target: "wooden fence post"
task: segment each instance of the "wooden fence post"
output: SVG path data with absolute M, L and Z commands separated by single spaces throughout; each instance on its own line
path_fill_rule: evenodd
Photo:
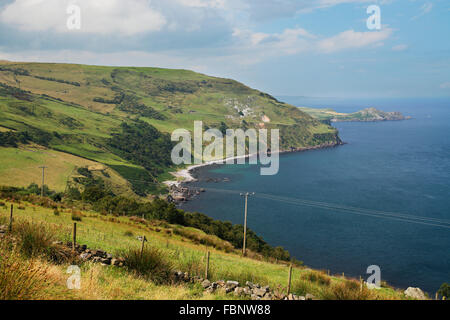
M 145 234 L 142 238 L 142 242 L 140 256 L 142 260 L 144 249 L 146 239 Z
M 10 232 L 12 232 L 13 218 L 13 204 L 11 204 L 10 215 L 9 231 Z
M 206 260 L 205 275 L 205 279 L 208 279 L 209 267 L 210 257 L 210 253 L 208 250 Z
M 292 263 L 289 267 L 288 285 L 287 292 L 288 296 L 290 294 L 291 288 L 292 272 L 292 268 L 293 270 Z
M 73 228 L 73 236 L 72 247 L 73 251 L 75 251 L 76 243 L 76 239 L 77 227 L 77 223 L 74 223 Z

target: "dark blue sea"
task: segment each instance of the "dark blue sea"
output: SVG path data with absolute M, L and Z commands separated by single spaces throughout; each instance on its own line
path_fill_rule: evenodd
M 282 246 L 308 266 L 357 277 L 366 277 L 367 266 L 380 265 L 382 279 L 398 288 L 419 287 L 433 295 L 443 282 L 450 282 L 450 227 L 442 227 L 424 219 L 425 224 L 376 216 L 369 216 L 343 210 L 310 206 L 288 201 L 275 201 L 257 195 L 264 194 L 337 205 L 450 221 L 450 99 L 388 99 L 366 100 L 320 99 L 286 97 L 280 99 L 298 106 L 321 107 L 330 107 L 339 112 L 351 112 L 373 106 L 385 111 L 400 111 L 414 119 L 405 121 L 334 124 L 346 145 L 334 148 L 281 155 L 280 160 L 280 172 L 274 176 L 261 176 L 258 165 L 227 165 L 201 168 L 197 171 L 200 181 L 190 185 L 198 187 L 255 192 L 255 196 L 249 198 L 248 227 L 254 230 L 273 246 Z M 243 225 L 243 198 L 236 194 L 209 190 L 181 207 L 186 210 L 202 212 L 214 218 Z M 229 182 L 207 182 L 209 178 L 229 178 Z

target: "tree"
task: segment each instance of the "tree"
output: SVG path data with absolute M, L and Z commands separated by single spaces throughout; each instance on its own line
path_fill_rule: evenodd
M 450 298 L 450 285 L 447 283 L 443 283 L 438 291 L 438 294 L 443 297 Z
M 86 202 L 93 203 L 94 203 L 107 196 L 106 192 L 100 187 L 96 185 L 92 185 L 94 186 L 90 186 L 86 187 L 86 188 L 82 194 L 82 200 Z

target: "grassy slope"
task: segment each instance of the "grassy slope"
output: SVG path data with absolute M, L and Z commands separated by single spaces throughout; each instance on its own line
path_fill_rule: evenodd
M 133 191 L 125 179 L 112 170 L 95 162 L 66 153 L 40 147 L 36 145 L 28 145 L 17 148 L 0 148 L 0 184 L 18 187 L 26 186 L 32 183 L 41 184 L 42 178 L 42 170 L 38 167 L 43 166 L 48 166 L 45 178 L 45 184 L 52 190 L 59 192 L 65 191 L 68 178 L 77 176 L 75 169 L 77 167 L 86 167 L 90 168 L 95 176 L 100 176 L 111 189 L 119 194 L 133 196 Z M 101 172 L 107 172 L 106 176 Z
M 289 268 L 285 265 L 243 258 L 234 250 L 228 253 L 204 246 L 169 231 L 179 227 L 186 233 L 196 234 L 200 238 L 209 236 L 209 240 L 225 246 L 224 241 L 204 234 L 198 230 L 170 225 L 155 225 L 145 226 L 126 217 L 116 218 L 101 216 L 94 212 L 83 212 L 83 220 L 78 222 L 77 233 L 78 243 L 86 244 L 93 249 L 102 249 L 115 254 L 122 249 L 141 246 L 135 236 L 144 235 L 149 239 L 149 245 L 160 248 L 172 263 L 176 269 L 195 275 L 203 276 L 204 260 L 206 249 L 211 250 L 211 280 L 237 280 L 243 283 L 250 281 L 275 288 L 285 288 Z M 88 263 L 82 266 L 82 291 L 69 292 L 65 289 L 66 271 L 67 266 L 56 266 L 43 262 L 49 269 L 49 275 L 55 289 L 45 299 L 67 298 L 71 299 L 233 299 L 232 295 L 225 296 L 223 293 L 205 294 L 198 285 L 158 286 L 115 267 L 105 267 Z M 16 221 L 27 220 L 35 223 L 42 222 L 51 226 L 53 230 L 57 230 L 60 240 L 71 241 L 71 212 L 61 212 L 60 216 L 55 216 L 52 210 L 39 207 L 29 204 L 22 204 L 26 209 L 15 211 Z M 329 298 L 332 287 L 350 281 L 339 276 L 328 277 L 322 273 L 322 278 L 329 279 L 331 284 L 325 284 L 313 279 L 305 280 L 312 271 L 307 268 L 294 268 L 293 277 L 293 292 L 299 294 L 311 293 L 320 298 Z M 385 287 L 371 292 L 373 299 L 404 299 L 403 293 L 398 291 Z M 8 208 L 0 208 L 0 224 L 7 222 Z
M 217 127 L 223 121 L 230 127 L 242 127 L 242 119 L 248 123 L 248 127 L 257 127 L 261 122 L 261 118 L 264 114 L 272 120 L 265 127 L 281 129 L 283 147 L 304 147 L 336 140 L 336 132 L 333 128 L 321 123 L 294 107 L 277 101 L 269 96 L 231 80 L 211 77 L 186 70 L 174 70 L 155 68 L 107 67 L 78 65 L 0 62 L 0 83 L 32 92 L 33 102 L 20 100 L 10 95 L 0 97 L 0 127 L 23 130 L 31 126 L 49 132 L 58 132 L 64 139 L 53 139 L 50 144 L 51 148 L 65 152 L 110 166 L 122 166 L 127 170 L 142 170 L 143 169 L 113 154 L 105 148 L 106 142 L 113 132 L 117 132 L 122 121 L 138 118 L 138 114 L 124 112 L 114 104 L 94 102 L 96 98 L 112 101 L 119 93 L 134 97 L 137 102 L 152 108 L 164 116 L 166 120 L 160 120 L 144 117 L 139 118 L 153 125 L 161 131 L 169 133 L 178 128 L 192 129 L 194 120 L 201 120 L 210 127 Z M 63 80 L 72 84 L 42 79 L 42 77 Z M 241 111 L 248 109 L 249 113 L 243 118 L 237 109 Z M 28 76 L 13 70 L 27 70 Z M 0 149 L 0 154 L 8 152 Z M 67 179 L 63 176 L 54 179 Z M 79 82 L 80 86 L 72 85 Z
M 299 109 L 315 118 L 319 120 L 330 120 L 336 117 L 343 117 L 348 116 L 348 114 L 342 113 L 338 113 L 332 109 L 326 108 L 321 109 L 317 108 L 299 107 Z

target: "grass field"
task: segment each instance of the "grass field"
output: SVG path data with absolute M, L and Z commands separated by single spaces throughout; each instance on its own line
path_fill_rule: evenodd
M 192 131 L 195 120 L 203 120 L 205 127 L 218 128 L 223 121 L 228 128 L 260 128 L 263 116 L 269 118 L 271 122 L 263 124 L 267 129 L 280 128 L 282 136 L 282 148 L 310 146 L 326 142 L 338 142 L 337 133 L 335 129 L 318 121 L 294 107 L 279 101 L 266 94 L 246 86 L 234 80 L 212 77 L 186 70 L 175 70 L 156 68 L 110 67 L 66 64 L 20 63 L 0 61 L 0 85 L 4 86 L 0 91 L 0 132 L 6 131 L 10 128 L 19 131 L 35 128 L 52 135 L 49 144 L 50 148 L 107 165 L 123 167 L 122 173 L 145 170 L 127 157 L 115 155 L 106 146 L 113 133 L 118 133 L 122 122 L 132 123 L 139 118 L 167 134 L 181 127 Z M 11 163 L 0 170 L 9 177 L 14 176 L 14 170 L 22 170 Z M 60 188 L 66 172 L 61 170 L 62 175 L 52 183 Z M 122 176 L 130 181 L 133 176 Z
M 76 175 L 75 168 L 80 167 L 86 167 L 98 172 L 100 168 L 106 171 L 109 177 L 103 177 L 106 183 L 114 190 L 125 195 L 132 196 L 133 192 L 125 179 L 112 170 L 98 163 L 66 153 L 44 148 L 37 146 L 31 145 L 19 148 L 6 148 L 0 147 L 0 184 L 18 187 L 27 186 L 33 183 L 41 185 L 42 179 L 42 169 L 38 168 L 46 165 L 45 178 L 45 184 L 52 190 L 63 192 L 68 182 L 72 176 Z
M 236 249 L 228 249 L 229 252 L 198 244 L 199 239 L 206 238 L 221 248 L 230 248 L 224 241 L 195 229 L 161 223 L 154 221 L 146 225 L 127 217 L 102 216 L 94 212 L 82 212 L 82 221 L 77 222 L 77 243 L 85 244 L 92 249 L 101 249 L 117 255 L 123 250 L 129 248 L 139 248 L 141 244 L 136 238 L 145 235 L 149 241 L 148 246 L 159 248 L 176 269 L 193 275 L 204 276 L 205 254 L 208 249 L 211 253 L 210 280 L 236 280 L 242 283 L 250 281 L 282 290 L 287 287 L 288 265 L 242 257 Z M 82 265 L 82 289 L 78 291 L 68 291 L 65 287 L 67 265 L 55 265 L 40 261 L 48 270 L 54 290 L 46 298 L 51 299 L 62 298 L 73 299 L 237 299 L 232 295 L 224 295 L 223 293 L 205 294 L 198 285 L 180 285 L 174 286 L 158 285 L 119 268 L 88 263 Z M 351 298 L 382 299 L 405 299 L 404 295 L 399 291 L 386 286 L 379 290 L 367 291 L 365 296 L 358 295 L 359 287 L 348 289 L 346 285 L 359 282 L 337 276 L 328 276 L 324 273 L 306 268 L 294 268 L 292 286 L 293 292 L 302 295 L 310 293 L 321 299 Z M 29 221 L 35 224 L 43 223 L 53 230 L 57 230 L 57 237 L 63 241 L 71 241 L 72 223 L 70 209 L 60 210 L 60 216 L 55 216 L 53 210 L 22 202 L 23 210 L 15 210 L 15 222 Z M 6 207 L 0 209 L 0 224 L 7 221 L 9 210 L 7 201 Z

